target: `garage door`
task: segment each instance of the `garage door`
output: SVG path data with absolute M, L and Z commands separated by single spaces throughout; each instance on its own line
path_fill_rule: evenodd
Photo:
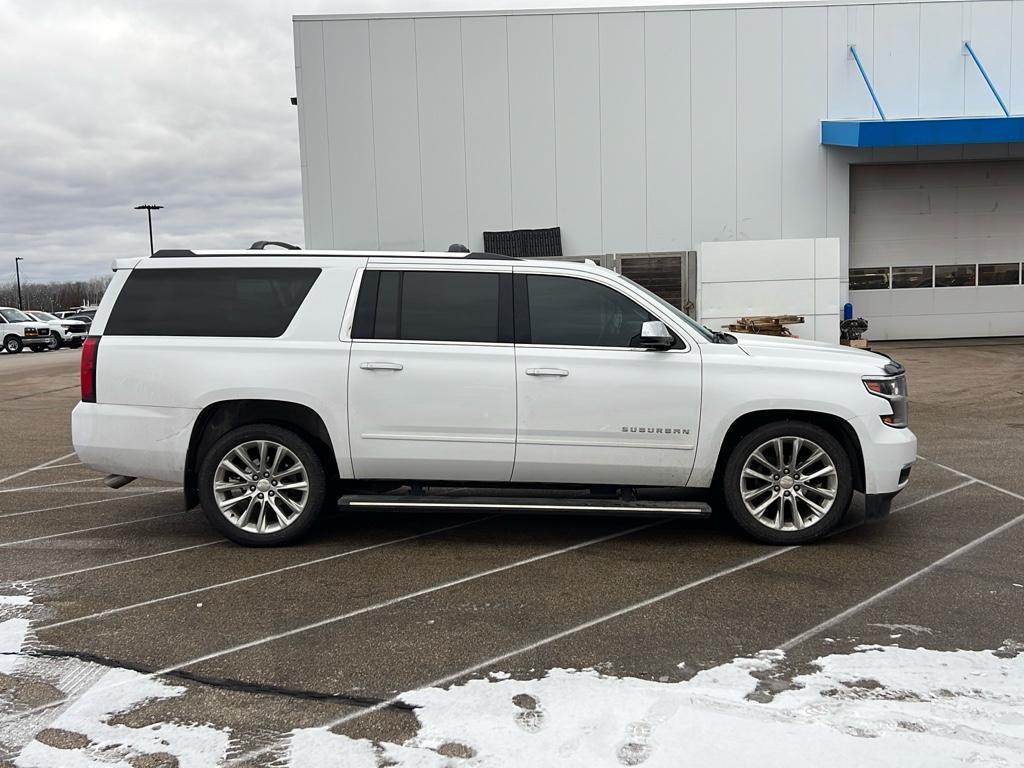
M 1024 335 L 1024 288 L 1021 284 L 1021 263 L 1024 256 L 1024 160 L 923 164 L 851 165 L 850 268 L 850 298 L 856 315 L 869 319 L 868 337 L 874 340 Z

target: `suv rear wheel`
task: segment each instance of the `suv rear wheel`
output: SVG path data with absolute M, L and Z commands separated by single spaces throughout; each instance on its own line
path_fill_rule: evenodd
M 804 543 L 823 537 L 837 526 L 849 507 L 853 486 L 852 464 L 841 444 L 825 430 L 813 424 L 795 421 L 779 421 L 759 427 L 742 438 L 728 459 L 723 476 L 723 491 L 727 506 L 733 518 L 747 532 L 760 541 L 775 544 L 793 544 Z
M 257 424 L 237 428 L 216 441 L 202 458 L 198 477 L 201 506 L 210 523 L 229 539 L 246 546 L 277 546 L 295 541 L 307 532 L 325 504 L 326 481 L 321 460 L 308 442 L 292 431 L 275 425 Z

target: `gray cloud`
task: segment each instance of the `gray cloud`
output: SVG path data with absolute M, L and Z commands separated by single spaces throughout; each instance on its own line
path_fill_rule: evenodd
M 135 204 L 152 201 L 167 206 L 153 217 L 157 247 L 241 247 L 261 238 L 302 241 L 301 199 L 296 114 L 288 99 L 295 93 L 291 14 L 311 9 L 278 2 L 228 2 L 13 2 L 0 5 L 0 28 L 6 32 L 0 51 L 0 85 L 5 96 L 5 115 L 0 132 L 0 281 L 9 277 L 15 256 L 24 256 L 23 268 L 29 280 L 89 276 L 107 270 L 112 258 L 147 253 L 145 214 L 132 209 Z
M 259 238 L 303 242 L 297 118 L 288 98 L 295 94 L 292 14 L 402 12 L 563 6 L 565 0 L 215 0 L 89 0 L 0 0 L 0 91 L 4 96 L 4 114 L 0 127 L 0 283 L 13 278 L 13 257 L 24 256 L 23 268 L 29 281 L 92 276 L 107 271 L 111 258 L 144 255 L 149 251 L 144 213 L 132 210 L 137 203 L 152 202 L 167 206 L 153 217 L 156 247 L 240 248 Z M 588 5 L 630 5 L 643 0 L 583 0 Z

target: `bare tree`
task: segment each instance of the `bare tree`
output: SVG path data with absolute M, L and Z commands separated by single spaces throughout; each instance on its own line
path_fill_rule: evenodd
M 22 294 L 25 308 L 52 312 L 64 310 L 74 306 L 97 305 L 110 281 L 110 276 L 98 276 L 86 280 L 22 283 Z M 0 285 L 0 306 L 16 307 L 18 303 L 18 294 L 16 282 L 13 281 Z

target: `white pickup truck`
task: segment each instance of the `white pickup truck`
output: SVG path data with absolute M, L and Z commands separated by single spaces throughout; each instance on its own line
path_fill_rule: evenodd
M 18 309 L 11 307 L 0 307 L 0 340 L 4 350 L 10 354 L 20 353 L 26 346 L 33 351 L 45 350 L 49 348 L 52 342 L 50 329 L 47 323 L 39 322 Z
M 306 533 L 322 509 L 340 502 L 363 507 L 411 505 L 432 508 L 580 510 L 707 516 L 709 498 L 721 503 L 744 530 L 761 541 L 784 544 L 808 542 L 836 529 L 856 492 L 864 494 L 868 516 L 882 516 L 908 480 L 917 440 L 908 428 L 905 369 L 884 355 L 821 343 L 710 331 L 646 289 L 609 270 L 589 264 L 511 259 L 491 254 L 444 253 L 178 250 L 118 262 L 82 352 L 82 399 L 72 417 L 73 445 L 84 464 L 110 474 L 115 487 L 139 476 L 183 484 L 186 506 L 201 505 L 211 524 L 233 541 L 255 546 L 287 543 Z

